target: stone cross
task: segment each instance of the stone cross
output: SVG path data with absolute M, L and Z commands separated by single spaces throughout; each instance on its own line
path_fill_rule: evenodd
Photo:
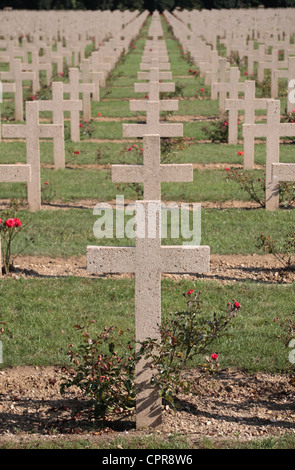
M 272 195 L 272 201 L 271 208 L 269 205 L 267 209 L 274 210 L 279 208 L 279 192 L 280 182 L 291 182 L 289 181 L 295 182 L 295 163 L 272 163 L 271 168 L 271 174 L 270 191 Z
M 81 79 L 83 83 L 93 83 L 94 85 L 94 91 L 92 97 L 93 101 L 99 101 L 100 99 L 100 83 L 103 83 L 105 79 L 104 77 L 104 73 L 102 72 L 95 72 L 90 70 L 90 59 L 83 59 L 81 63 L 81 67 L 80 78 Z
M 60 135 L 62 131 L 62 125 L 48 124 L 39 125 L 39 105 L 38 100 L 34 102 L 26 102 L 26 124 L 10 124 L 2 126 L 2 136 L 5 138 L 22 138 L 26 139 L 26 158 L 27 162 L 31 167 L 31 179 L 28 183 L 27 192 L 28 203 L 30 211 L 36 211 L 41 209 L 41 193 L 40 170 L 40 153 L 39 138 L 53 138 Z
M 289 57 L 288 62 L 288 68 L 284 70 L 282 69 L 277 69 L 274 71 L 274 75 L 273 79 L 271 83 L 271 96 L 273 99 L 278 98 L 278 79 L 283 78 L 287 79 L 288 83 L 288 94 L 294 89 L 295 81 L 294 82 L 295 76 L 295 57 Z M 287 99 L 287 112 L 290 113 L 294 110 L 294 103 Z
M 157 58 L 152 58 L 150 62 L 141 62 L 140 65 L 140 70 L 147 71 L 145 70 L 149 70 L 152 68 L 157 68 L 161 71 L 169 71 L 170 69 L 170 63 L 168 62 L 159 62 L 161 61 Z
M 35 76 L 32 82 L 32 87 L 33 95 L 35 95 L 40 89 L 40 71 L 43 70 L 46 72 L 46 86 L 50 86 L 52 78 L 52 70 L 50 64 L 46 63 L 41 63 L 39 59 L 39 55 L 37 50 L 31 52 L 31 63 L 22 63 L 22 70 L 25 71 L 30 71 L 34 72 Z
M 90 95 L 95 92 L 95 87 L 93 83 L 80 83 L 79 76 L 79 68 L 69 68 L 69 83 L 64 85 L 64 93 L 70 93 L 70 100 L 79 100 L 80 93 L 82 93 L 83 109 L 83 120 L 88 122 L 91 118 L 91 109 L 90 105 L 91 101 Z M 78 111 L 73 111 L 73 113 L 78 113 Z
M 123 124 L 123 137 L 142 137 L 146 134 L 158 134 L 162 137 L 176 137 L 183 136 L 183 125 L 176 123 L 160 123 L 159 114 L 160 104 L 159 106 L 159 101 L 147 101 L 147 105 L 146 112 L 147 115 L 146 120 L 146 124 Z
M 135 342 L 143 341 L 150 337 L 160 340 L 159 326 L 161 322 L 161 273 L 196 273 L 209 271 L 210 250 L 209 246 L 161 246 L 161 201 L 137 201 L 135 206 L 136 212 L 136 236 L 135 247 L 121 247 L 87 246 L 87 272 L 92 273 L 135 273 Z M 152 372 L 151 365 L 146 359 L 142 358 L 137 362 L 135 371 L 136 397 L 136 425 L 138 429 L 146 427 L 157 427 L 161 422 L 161 400 L 156 389 L 151 384 Z M 154 232 L 150 237 L 150 224 Z
M 213 83 L 212 86 L 213 90 L 219 94 L 219 110 L 220 114 L 225 114 L 225 101 L 228 94 L 229 94 L 229 98 L 234 99 L 238 99 L 238 93 L 244 91 L 244 82 L 239 83 L 240 71 L 238 67 L 230 67 L 230 78 L 229 82 L 225 82 Z
M 135 83 L 134 86 L 134 92 L 137 93 L 148 93 L 149 96 L 149 100 L 154 101 L 158 101 L 160 98 L 160 92 L 174 92 L 175 90 L 175 83 L 171 82 L 172 83 L 164 83 L 157 81 L 151 81 L 147 83 Z
M 226 97 L 226 93 L 225 93 L 221 90 L 219 90 L 217 86 L 214 84 L 222 83 L 226 83 L 227 79 L 227 73 L 228 63 L 226 58 L 222 57 L 220 57 L 218 61 L 218 68 L 217 73 L 214 78 L 218 78 L 216 82 L 211 82 L 211 100 L 214 100 L 218 98 L 218 94 L 223 96 L 225 97 L 221 99 L 225 99 Z
M 55 169 L 65 169 L 65 164 L 64 127 L 64 112 L 67 111 L 71 112 L 78 111 L 78 112 L 82 110 L 82 100 L 63 100 L 63 90 L 64 84 L 61 82 L 52 82 L 52 100 L 39 100 L 39 111 L 52 111 L 52 123 L 57 124 L 62 126 L 62 132 L 59 138 L 54 139 L 54 165 Z M 71 113 L 71 131 L 75 138 L 79 135 L 79 120 L 74 121 Z M 73 117 L 77 117 L 75 113 Z
M 228 143 L 233 145 L 237 144 L 238 129 L 237 122 L 239 110 L 244 110 L 244 124 L 254 124 L 255 118 L 255 110 L 262 109 L 267 109 L 267 99 L 262 98 L 257 100 L 255 97 L 255 81 L 249 80 L 244 82 L 244 99 L 225 99 L 225 109 L 229 111 L 229 130 L 228 128 L 229 136 Z M 247 141 L 244 140 L 244 168 L 250 169 L 254 167 L 254 139 L 249 137 Z
M 172 72 L 170 71 L 160 71 L 158 67 L 152 67 L 148 70 L 150 71 L 138 72 L 138 79 L 141 80 L 148 80 L 151 82 L 158 82 L 161 80 L 172 80 Z
M 25 80 L 30 80 L 33 82 L 35 79 L 35 72 L 26 72 L 22 71 L 22 64 L 21 59 L 14 59 L 12 65 L 12 70 L 9 72 L 0 72 L 0 78 L 3 80 L 13 80 L 15 83 L 15 121 L 23 121 L 23 89 L 22 82 Z
M 10 82 L 1 82 L 0 80 L 0 104 L 1 104 L 3 97 L 3 93 L 13 93 L 15 97 L 16 89 L 15 84 L 14 82 L 8 83 Z M 1 112 L 0 114 L 0 143 L 1 141 Z
M 112 165 L 112 181 L 124 183 L 130 182 L 143 183 L 144 189 L 144 200 L 161 200 L 161 182 L 189 182 L 193 181 L 193 168 L 191 164 L 160 164 L 160 135 L 143 135 L 143 165 Z
M 272 210 L 278 208 L 278 192 L 274 188 L 274 184 L 272 178 L 272 163 L 279 163 L 279 155 L 280 137 L 285 136 L 295 136 L 295 124 L 289 123 L 280 123 L 280 100 L 268 100 L 267 107 L 267 124 L 244 124 L 243 126 L 244 138 L 247 139 L 249 135 L 257 138 L 266 137 L 266 179 L 265 183 L 266 187 L 266 192 L 265 196 L 266 200 L 266 210 Z

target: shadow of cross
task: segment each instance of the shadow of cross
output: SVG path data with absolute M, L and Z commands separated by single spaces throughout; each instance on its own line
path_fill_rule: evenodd
M 39 100 L 39 111 L 52 111 L 52 123 L 62 125 L 62 136 L 60 140 L 54 139 L 54 165 L 55 169 L 65 169 L 65 155 L 64 132 L 64 112 L 68 110 L 71 114 L 70 124 L 71 122 L 71 128 L 77 137 L 80 133 L 79 128 L 79 119 L 77 119 L 77 113 L 73 113 L 75 110 L 79 113 L 82 109 L 82 100 L 63 100 L 63 90 L 64 84 L 61 82 L 52 82 L 52 100 Z
M 62 125 L 52 124 L 39 124 L 39 101 L 34 102 L 26 102 L 26 124 L 8 124 L 2 126 L 2 134 L 3 138 L 21 138 L 26 139 L 26 158 L 27 164 L 31 165 L 31 179 L 28 183 L 27 188 L 27 194 L 29 210 L 32 211 L 36 211 L 41 209 L 41 193 L 40 170 L 40 149 L 39 138 L 56 138 L 60 141 L 63 131 Z
M 204 273 L 209 271 L 210 257 L 210 246 L 161 246 L 161 201 L 136 201 L 135 205 L 136 219 L 136 232 L 135 247 L 121 247 L 87 246 L 87 272 L 92 273 L 135 273 L 135 339 L 137 343 L 143 341 L 148 337 L 160 340 L 161 308 L 161 273 Z M 135 377 L 136 391 L 136 428 L 155 427 L 161 423 L 161 400 L 156 389 L 151 383 L 153 372 L 150 362 L 142 356 L 136 363 Z
M 272 177 L 272 164 L 276 164 L 279 163 L 280 146 L 280 137 L 287 136 L 295 137 L 295 124 L 291 123 L 280 123 L 280 101 L 269 99 L 267 103 L 267 124 L 243 124 L 243 133 L 245 141 L 250 136 L 256 138 L 266 137 L 266 167 L 265 190 L 266 210 L 274 210 L 278 208 L 279 200 L 279 195 L 277 189 L 277 183 L 274 184 Z M 289 181 L 293 181 L 291 173 Z M 288 181 L 285 179 L 287 175 L 286 174 L 283 181 Z

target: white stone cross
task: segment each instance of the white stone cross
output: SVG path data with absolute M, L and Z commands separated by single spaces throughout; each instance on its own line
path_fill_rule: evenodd
M 148 337 L 160 340 L 159 327 L 161 323 L 161 273 L 204 273 L 209 271 L 210 257 L 210 246 L 161 246 L 161 201 L 136 201 L 136 234 L 135 247 L 121 247 L 87 246 L 87 272 L 92 273 L 135 273 L 135 342 L 145 341 Z M 155 387 L 150 384 L 153 374 L 150 364 L 145 358 L 141 358 L 136 364 L 135 376 L 136 394 L 136 425 L 138 429 L 146 427 L 157 427 L 161 422 L 161 400 Z
M 146 124 L 123 124 L 123 137 L 142 137 L 146 134 L 158 134 L 162 137 L 176 137 L 183 136 L 183 125 L 176 123 L 160 123 L 159 114 L 160 106 L 159 101 L 147 101 Z
M 280 137 L 287 136 L 295 136 L 295 124 L 289 123 L 280 123 L 280 100 L 268 100 L 267 107 L 267 124 L 243 124 L 243 130 L 245 140 L 249 135 L 257 138 L 266 137 L 266 181 L 265 179 L 266 192 L 265 196 L 266 202 L 266 210 L 275 210 L 278 206 L 278 192 L 272 188 L 274 188 L 274 184 L 272 178 L 272 163 L 278 164 L 279 162 Z
M 23 121 L 23 89 L 22 82 L 25 80 L 30 80 L 33 82 L 35 79 L 35 72 L 26 72 L 22 71 L 22 64 L 21 59 L 14 59 L 12 65 L 12 70 L 9 72 L 0 72 L 0 78 L 3 80 L 13 80 L 15 83 L 15 121 Z
M 161 71 L 169 71 L 170 69 L 170 62 L 159 62 L 161 61 L 157 58 L 153 58 L 150 62 L 141 62 L 140 65 L 140 70 L 146 71 L 151 69 L 152 68 L 157 68 Z
M 35 95 L 40 89 L 40 71 L 43 70 L 46 72 L 46 86 L 50 86 L 52 78 L 52 72 L 51 65 L 47 63 L 42 63 L 39 59 L 39 55 L 37 50 L 31 52 L 31 63 L 22 63 L 22 70 L 25 71 L 31 71 L 35 73 L 35 76 L 32 83 L 32 87 L 33 95 Z
M 91 118 L 91 108 L 90 104 L 91 100 L 90 95 L 95 92 L 95 87 L 93 83 L 80 83 L 79 76 L 79 68 L 69 68 L 69 83 L 64 84 L 64 93 L 70 93 L 70 100 L 79 100 L 80 93 L 82 93 L 83 109 L 83 120 L 88 122 Z M 72 111 L 77 112 L 78 111 Z
M 36 211 L 41 209 L 41 193 L 40 170 L 40 153 L 39 138 L 53 138 L 60 135 L 62 132 L 62 125 L 48 124 L 39 125 L 39 104 L 37 100 L 33 102 L 26 102 L 26 124 L 10 124 L 2 126 L 2 136 L 5 138 L 22 138 L 26 139 L 26 161 L 31 167 L 31 180 L 28 184 L 27 193 L 28 203 L 30 211 Z
M 52 111 L 52 123 L 57 124 L 62 126 L 62 133 L 58 138 L 54 139 L 54 165 L 55 169 L 65 169 L 65 164 L 64 127 L 64 112 L 67 111 L 71 112 L 78 111 L 78 112 L 82 110 L 82 100 L 63 100 L 63 90 L 64 84 L 61 82 L 52 82 L 52 100 L 39 100 L 39 111 Z M 71 131 L 75 137 L 79 136 L 80 131 L 79 124 L 79 120 L 73 121 L 71 113 Z M 78 114 L 73 114 L 74 119 Z
M 103 72 L 95 72 L 90 70 L 90 59 L 83 59 L 81 63 L 81 67 L 80 78 L 81 79 L 83 83 L 93 83 L 94 85 L 94 90 L 92 98 L 95 102 L 100 100 L 100 83 L 104 83 L 105 77 L 105 76 Z
M 135 83 L 134 86 L 134 92 L 137 93 L 148 93 L 150 102 L 151 101 L 158 101 L 160 98 L 160 93 L 163 92 L 174 92 L 175 90 L 175 84 L 174 82 L 168 83 L 164 83 L 157 81 L 151 81 L 147 83 Z
M 237 145 L 238 125 L 237 127 L 238 111 L 240 110 L 244 110 L 244 124 L 254 124 L 255 118 L 255 110 L 260 110 L 267 109 L 267 103 L 268 99 L 263 98 L 257 99 L 255 97 L 255 80 L 248 80 L 244 82 L 244 99 L 225 99 L 225 109 L 229 111 L 229 127 L 228 131 L 229 133 L 228 144 Z M 254 140 L 249 136 L 247 141 L 244 139 L 244 168 L 250 169 L 254 167 Z
M 214 92 L 219 94 L 219 110 L 220 114 L 224 114 L 225 110 L 225 101 L 228 94 L 229 94 L 229 98 L 234 99 L 238 99 L 238 93 L 244 91 L 244 82 L 239 82 L 240 72 L 239 67 L 230 67 L 230 78 L 229 82 L 223 82 L 213 83 L 212 86 Z
M 160 164 L 160 135 L 143 135 L 143 165 L 112 165 L 112 181 L 124 183 L 130 182 L 143 183 L 144 189 L 144 200 L 161 200 L 161 182 L 189 182 L 193 181 L 193 166 L 190 164 Z
M 295 163 L 272 163 L 271 168 L 271 173 L 270 192 L 272 195 L 272 201 L 271 208 L 269 205 L 267 209 L 274 210 L 279 208 L 279 194 L 280 182 L 295 182 Z
M 288 95 L 294 89 L 295 81 L 295 57 L 289 57 L 288 62 L 288 68 L 284 70 L 282 69 L 278 69 L 274 71 L 274 78 L 271 83 L 271 98 L 278 98 L 278 78 L 286 78 L 288 82 Z M 294 110 L 294 103 L 291 102 L 290 99 L 287 99 L 287 112 L 290 113 Z

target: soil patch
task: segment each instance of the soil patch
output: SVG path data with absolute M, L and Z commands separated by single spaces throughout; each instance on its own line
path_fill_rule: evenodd
M 186 274 L 182 275 L 172 274 L 163 274 L 163 278 L 169 278 L 177 281 L 181 279 L 187 279 L 192 281 L 200 279 L 207 280 L 213 280 L 223 284 L 232 284 L 238 282 L 258 282 L 268 284 L 289 284 L 295 281 L 295 271 L 288 271 L 284 270 L 277 259 L 272 254 L 260 255 L 223 255 L 211 254 L 210 267 L 210 272 L 205 274 Z M 13 278 L 26 277 L 66 277 L 71 276 L 95 278 L 111 278 L 115 279 L 124 278 L 132 278 L 133 274 L 91 274 L 86 272 L 86 252 L 84 256 L 71 257 L 66 259 L 62 258 L 52 258 L 48 256 L 24 256 L 20 255 L 15 258 L 14 263 L 14 270 L 8 276 Z
M 187 437 L 191 443 L 197 442 L 206 437 L 246 440 L 261 437 L 280 436 L 287 432 L 295 433 L 295 395 L 294 380 L 287 376 L 276 376 L 260 373 L 250 374 L 234 370 L 224 370 L 211 377 L 197 370 L 191 370 L 190 375 L 193 386 L 191 394 L 178 396 L 176 413 L 167 405 L 162 406 L 162 423 L 155 432 L 168 436 L 172 433 L 178 433 Z M 0 373 L 0 444 L 6 441 L 23 441 L 43 437 L 55 439 L 65 438 L 87 438 L 93 441 L 118 437 L 128 437 L 144 436 L 148 431 L 136 430 L 134 412 L 111 414 L 103 429 L 95 426 L 88 400 L 82 397 L 79 390 L 69 389 L 64 396 L 60 394 L 60 386 L 63 373 L 59 367 L 27 367 L 3 368 Z

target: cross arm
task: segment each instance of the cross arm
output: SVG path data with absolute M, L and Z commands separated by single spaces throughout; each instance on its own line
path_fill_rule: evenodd
M 258 138 L 266 137 L 267 131 L 267 124 L 243 124 L 242 127 L 243 137 L 246 138 L 248 137 L 246 136 L 252 136 Z
M 112 165 L 112 181 L 114 182 L 118 182 L 127 183 L 131 181 L 137 183 L 143 182 L 143 165 Z
M 159 100 L 159 111 L 174 111 L 178 110 L 178 100 Z M 147 111 L 147 105 L 148 101 L 144 100 L 131 100 L 130 103 L 130 110 L 133 111 Z
M 1 164 L 0 167 L 0 182 L 27 182 L 31 181 L 31 165 L 25 164 L 18 165 L 16 164 Z
M 161 181 L 166 182 L 189 182 L 193 181 L 193 168 L 192 164 L 164 164 L 160 166 L 160 177 Z
M 2 125 L 2 137 L 5 138 L 27 138 L 27 127 L 26 125 L 12 124 L 4 124 L 6 125 Z
M 161 270 L 165 273 L 175 273 L 173 274 L 182 273 L 204 273 L 210 271 L 210 247 L 205 245 L 203 246 L 198 246 L 188 245 L 184 247 L 180 245 L 181 246 L 161 246 Z
M 225 109 L 228 110 L 236 109 L 237 110 L 241 110 L 245 109 L 246 105 L 246 103 L 244 99 L 226 99 L 225 102 Z
M 135 247 L 113 247 L 91 246 L 87 246 L 87 253 L 86 257 L 87 261 L 87 272 L 92 273 L 97 273 L 101 274 L 106 273 L 135 273 L 136 269 L 135 256 Z
M 284 181 L 295 181 L 295 163 L 273 163 L 272 166 L 272 170 L 273 180 L 277 182 Z
M 58 132 L 62 133 L 63 126 L 61 125 L 63 124 L 42 124 L 44 125 L 39 125 L 38 129 L 39 131 L 39 138 L 51 138 L 55 136 Z
M 166 124 L 161 124 L 155 123 L 155 125 L 142 124 L 123 124 L 123 137 L 142 137 L 147 134 L 158 134 L 162 137 L 179 137 L 183 136 L 183 124 L 172 123 Z

